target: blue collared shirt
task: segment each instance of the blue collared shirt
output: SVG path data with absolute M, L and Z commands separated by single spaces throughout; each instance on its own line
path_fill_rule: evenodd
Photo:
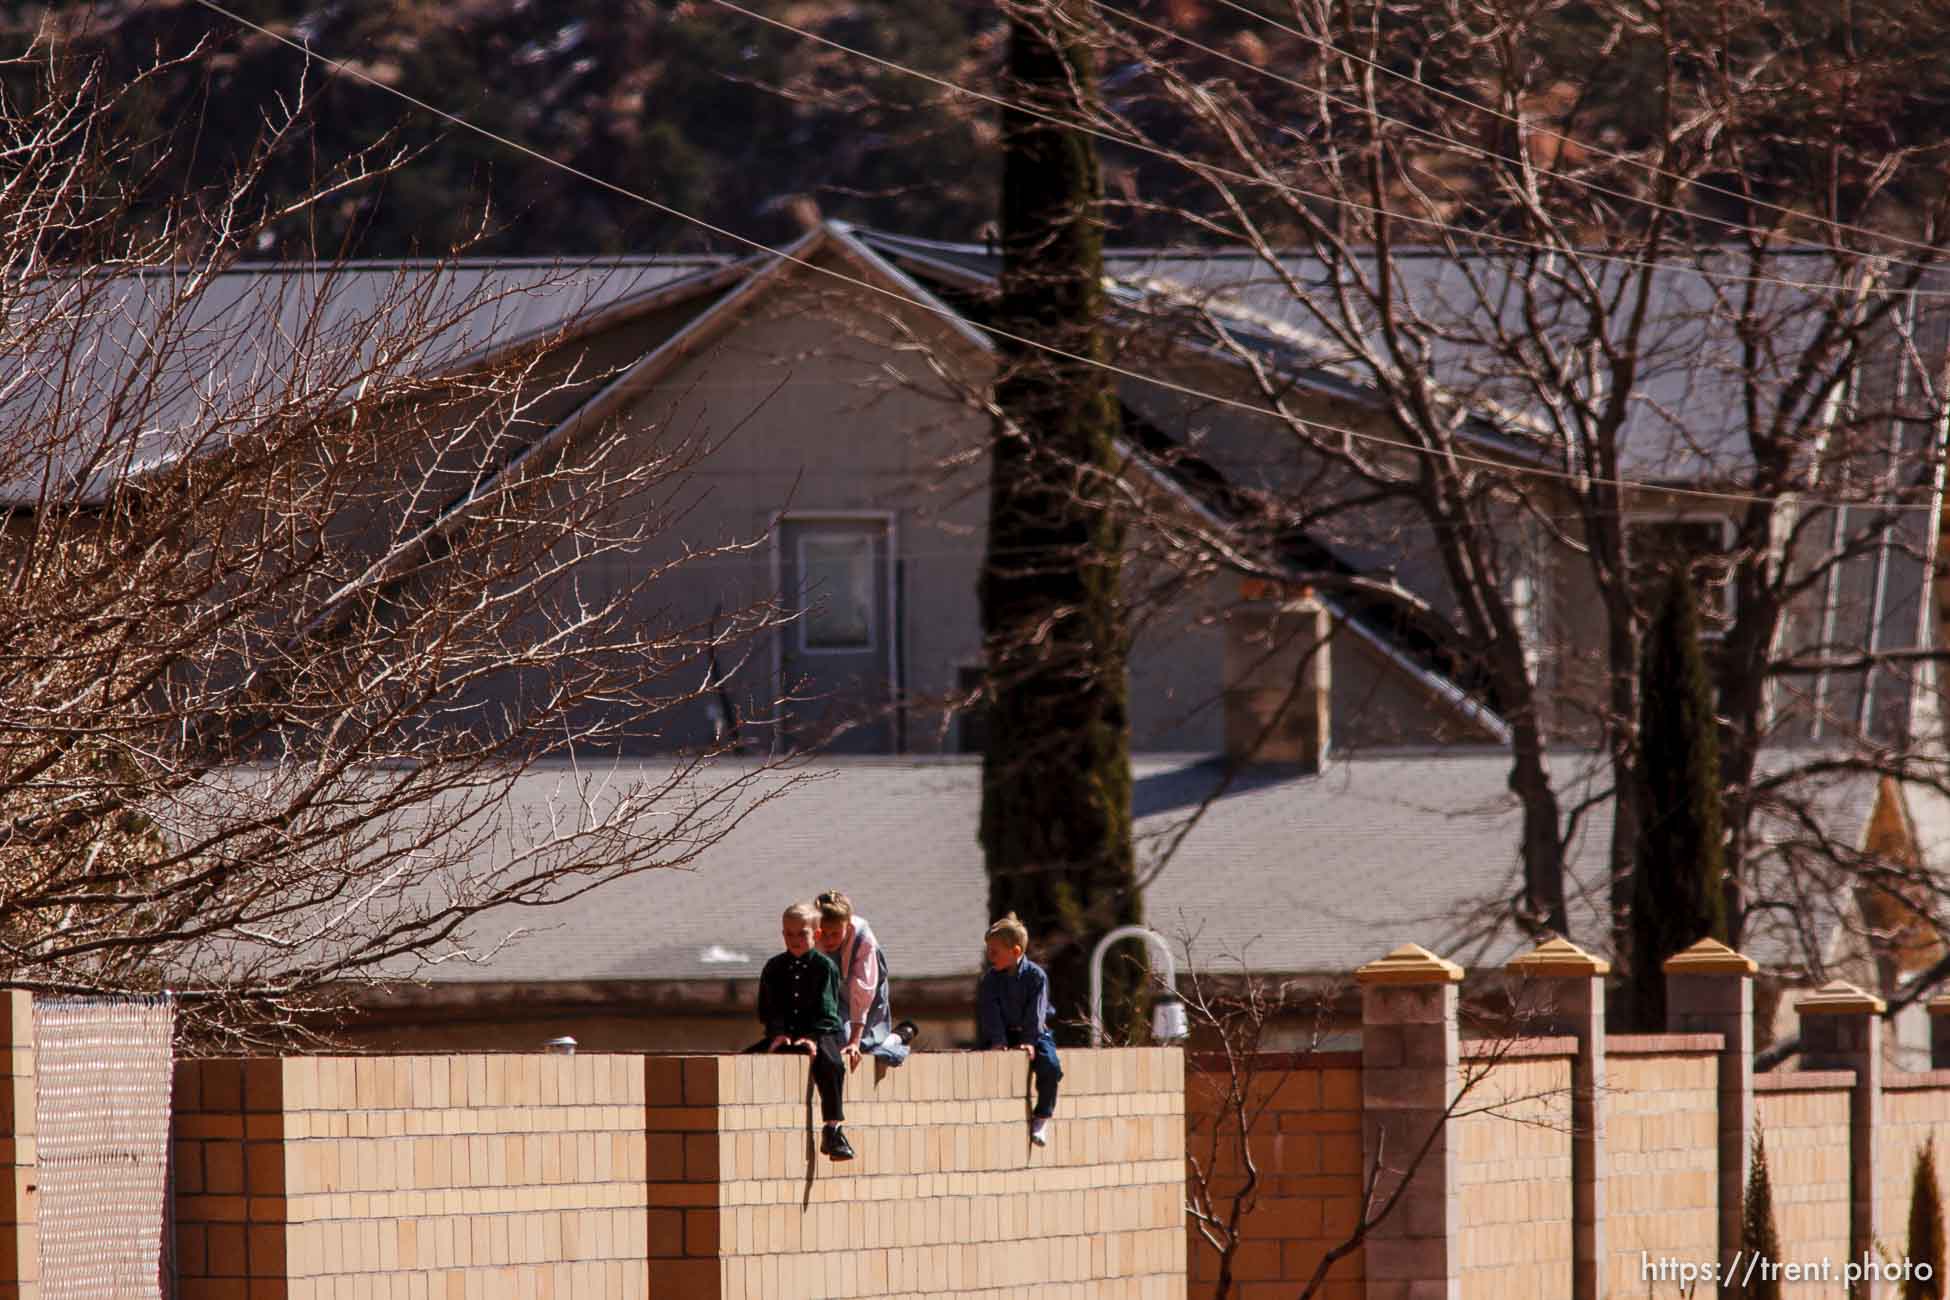
M 1041 966 L 1024 957 L 1011 970 L 999 971 L 992 967 L 984 972 L 978 988 L 978 1027 L 980 1048 L 987 1049 L 1031 1043 L 1047 1031 L 1050 1009 L 1047 974 Z

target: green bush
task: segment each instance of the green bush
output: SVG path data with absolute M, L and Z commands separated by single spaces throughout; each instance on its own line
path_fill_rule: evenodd
M 1934 1140 L 1932 1136 L 1917 1153 L 1912 1183 L 1906 1260 L 1910 1274 L 1903 1283 L 1902 1300 L 1944 1300 L 1945 1239 L 1941 1198 L 1934 1162 Z M 1929 1267 L 1927 1279 L 1915 1276 L 1925 1264 Z
M 1772 1206 L 1772 1193 L 1763 1137 L 1760 1127 L 1756 1123 L 1752 1143 L 1752 1161 L 1747 1183 L 1740 1244 L 1743 1257 L 1771 1262 L 1781 1261 L 1782 1254 Z M 1781 1282 L 1778 1275 L 1765 1275 L 1765 1270 L 1756 1270 L 1744 1291 L 1740 1291 L 1738 1281 L 1732 1281 L 1727 1290 L 1729 1295 L 1738 1295 L 1743 1300 L 1782 1300 Z

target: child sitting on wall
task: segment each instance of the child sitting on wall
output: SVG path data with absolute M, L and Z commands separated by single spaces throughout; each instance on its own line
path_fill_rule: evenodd
M 800 1053 L 812 1055 L 811 1076 L 820 1099 L 823 1125 L 820 1151 L 837 1162 L 855 1158 L 842 1129 L 844 1069 L 842 1063 L 845 1022 L 841 1015 L 839 971 L 832 961 L 813 946 L 820 910 L 809 901 L 788 907 L 781 918 L 785 951 L 771 958 L 762 970 L 757 1002 L 758 1015 L 764 1026 L 766 1036 L 747 1050 L 753 1053 Z
M 1053 1037 L 1048 1028 L 1050 1009 L 1047 972 L 1025 956 L 1028 936 L 1024 925 L 1012 911 L 989 928 L 984 941 L 989 966 L 979 984 L 977 1015 L 980 1047 L 984 1050 L 1002 1048 L 1019 1049 L 1030 1055 L 1036 1095 L 1029 1138 L 1037 1146 L 1047 1145 L 1062 1070 Z
M 894 1025 L 890 1009 L 888 971 L 885 954 L 866 918 L 854 912 L 847 894 L 834 890 L 820 894 L 815 901 L 821 913 L 816 944 L 839 967 L 843 1000 L 842 1010 L 847 1019 L 847 1039 L 843 1054 L 848 1069 L 855 1067 L 863 1055 L 871 1055 L 897 1066 L 906 1060 L 915 1028 L 911 1020 Z

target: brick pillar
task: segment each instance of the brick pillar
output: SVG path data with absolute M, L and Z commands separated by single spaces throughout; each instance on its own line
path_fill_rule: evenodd
M 1850 1258 L 1856 1261 L 1874 1257 L 1876 1172 L 1881 1112 L 1881 1018 L 1886 1006 L 1883 1000 L 1843 981 L 1833 981 L 1795 1005 L 1801 1028 L 1803 1068 L 1814 1070 L 1852 1070 L 1855 1075 L 1850 1112 Z M 1850 1294 L 1868 1295 L 1868 1286 L 1859 1284 Z
M 1572 1300 L 1600 1300 L 1604 1293 L 1606 1263 L 1604 1190 L 1607 1174 L 1603 1099 L 1606 1086 L 1604 976 L 1610 972 L 1610 964 L 1557 937 L 1508 963 L 1507 969 L 1520 979 L 1515 995 L 1518 1012 L 1526 1018 L 1525 1032 L 1576 1037 L 1579 1049 L 1573 1065 L 1571 1102 L 1574 1252 Z
M 648 1056 L 644 1058 L 647 1136 L 649 1300 L 716 1300 L 723 1292 L 724 1258 L 736 1251 L 736 1241 L 725 1231 L 723 1189 L 731 1170 L 725 1165 L 725 1122 L 718 1103 L 728 1100 L 740 1058 Z M 775 1175 L 788 1180 L 818 1168 L 810 1125 L 800 1124 L 805 1137 L 796 1155 L 782 1144 L 783 1165 Z M 810 1068 L 804 1057 L 765 1057 L 756 1062 L 796 1083 Z M 798 1107 L 789 1104 L 782 1108 L 797 1119 Z M 782 1095 L 797 1095 L 797 1087 Z
M 207 1058 L 176 1061 L 173 1069 L 171 1150 L 174 1172 L 175 1267 L 181 1294 L 190 1300 L 247 1294 L 254 1300 L 280 1300 L 289 1293 L 289 1278 L 304 1268 L 293 1260 L 287 1196 L 291 1175 L 285 1131 L 285 1062 L 278 1059 Z
M 1950 995 L 1942 995 L 1929 1001 L 1927 1007 L 1930 1020 L 1930 1040 L 1931 1068 L 1938 1070 L 1950 1069 Z
M 9 1033 L 0 1074 L 6 1096 L 0 1103 L 0 1145 L 5 1158 L 0 1161 L 0 1300 L 35 1300 L 40 1294 L 39 1252 L 35 1185 L 37 1180 L 36 1057 L 31 994 L 10 989 L 4 993 L 6 1011 L 0 1023 Z
M 1667 985 L 1667 1031 L 1677 1033 L 1713 1033 L 1722 1036 L 1718 1089 L 1718 1187 L 1720 1264 L 1723 1272 L 1732 1272 L 1740 1244 L 1744 1194 L 1751 1159 L 1750 1144 L 1755 1112 L 1753 1085 L 1753 977 L 1758 965 L 1751 959 L 1712 939 L 1704 939 L 1664 962 Z
M 1393 1193 L 1414 1153 L 1435 1133 L 1422 1164 L 1415 1169 L 1398 1204 L 1366 1240 L 1367 1300 L 1460 1300 L 1460 1203 L 1456 1170 L 1459 1146 L 1447 1129 L 1446 1114 L 1459 1089 L 1458 988 L 1463 969 L 1409 943 L 1355 972 L 1362 991 L 1362 1087 L 1364 1170 L 1383 1166 L 1375 1188 L 1377 1205 Z

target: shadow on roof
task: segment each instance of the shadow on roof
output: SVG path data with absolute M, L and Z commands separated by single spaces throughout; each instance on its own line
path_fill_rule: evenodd
M 1135 820 L 1162 813 L 1194 808 L 1207 799 L 1235 797 L 1293 781 L 1307 775 L 1299 766 L 1284 764 L 1253 764 L 1238 769 L 1228 784 L 1226 780 L 1229 762 L 1216 757 L 1197 760 L 1180 767 L 1141 776 L 1133 782 L 1132 815 Z

